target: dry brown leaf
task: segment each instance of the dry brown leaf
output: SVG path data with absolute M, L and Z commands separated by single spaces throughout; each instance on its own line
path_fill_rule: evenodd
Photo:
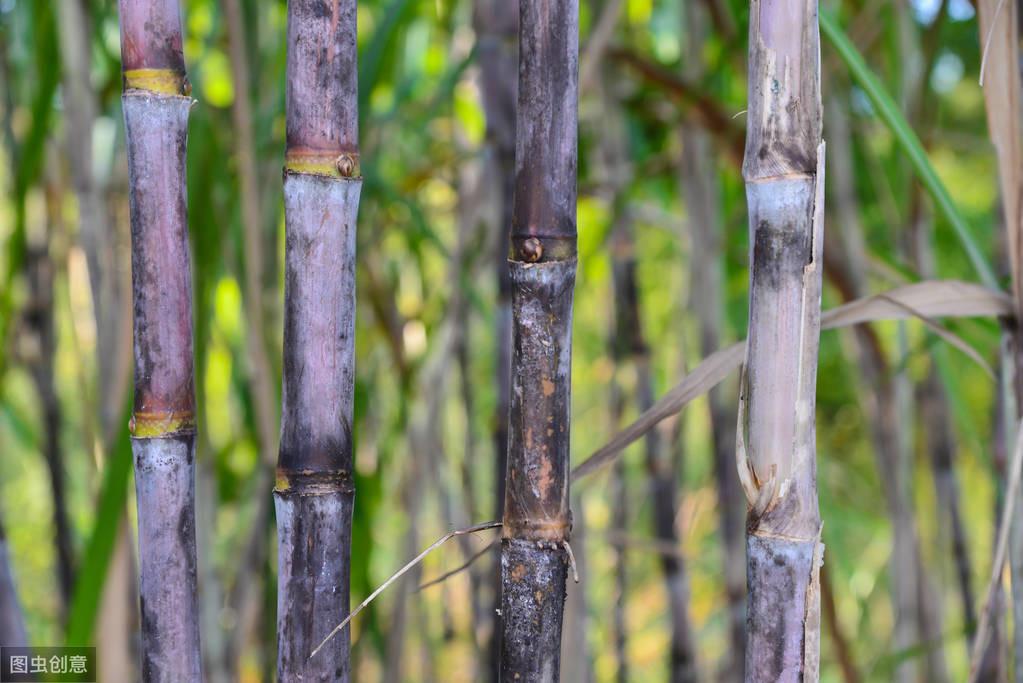
M 1008 0 L 977 0 L 983 63 L 981 78 L 986 105 L 989 135 L 995 148 L 998 165 L 1001 194 L 1006 225 L 1014 296 L 1018 302 L 1022 293 L 1021 266 L 1023 243 L 1023 221 L 1020 213 L 1023 206 L 1021 199 L 1023 154 L 1020 119 L 1021 113 L 1017 10 L 1016 3 Z
M 910 306 L 897 301 L 891 300 L 895 305 L 905 308 L 907 312 L 919 320 L 934 333 L 949 344 L 958 349 L 983 369 L 992 380 L 996 380 L 994 370 L 978 351 L 962 338 L 945 327 L 929 316 L 924 314 Z
M 910 319 L 919 314 L 933 318 L 950 317 L 994 317 L 1008 315 L 1012 312 L 1011 300 L 1003 293 L 993 291 L 980 285 L 952 280 L 926 281 L 903 286 L 882 294 L 862 298 L 824 312 L 821 319 L 822 329 L 829 329 L 878 320 Z
M 633 422 L 615 436 L 612 440 L 573 470 L 572 478 L 577 479 L 590 473 L 613 461 L 622 450 L 638 439 L 664 419 L 678 412 L 687 404 L 705 393 L 725 379 L 742 362 L 747 344 L 743 341 L 725 349 L 711 354 L 678 384 Z
M 970 283 L 950 281 L 926 281 L 903 286 L 878 295 L 862 298 L 823 313 L 821 319 L 822 329 L 832 329 L 872 321 L 920 318 L 926 320 L 945 317 L 998 317 L 1012 314 L 1011 300 L 1003 293 Z M 573 470 L 571 479 L 576 480 L 613 462 L 626 447 L 640 438 L 664 419 L 679 412 L 691 401 L 706 393 L 739 367 L 745 355 L 746 342 L 742 341 L 710 355 L 680 382 L 639 417 Z

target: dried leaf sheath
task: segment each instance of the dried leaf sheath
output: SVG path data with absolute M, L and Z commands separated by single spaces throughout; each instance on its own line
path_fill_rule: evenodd
M 278 533 L 278 680 L 350 681 L 349 630 L 345 629 L 313 657 L 311 652 L 349 613 L 351 523 L 354 503 L 352 437 L 353 418 L 356 220 L 361 189 L 357 141 L 356 0 L 292 0 L 288 3 L 287 138 L 284 189 L 286 231 L 284 349 L 281 435 L 275 495 Z
M 814 407 L 820 316 L 823 210 L 823 144 L 821 140 L 820 74 L 816 0 L 754 0 L 751 5 L 749 69 L 749 116 L 743 173 L 746 181 L 751 247 L 750 318 L 746 361 L 745 418 L 740 424 L 739 468 L 750 505 L 747 526 L 748 629 L 746 655 L 746 679 L 749 683 L 817 681 L 819 665 L 819 568 L 822 550 L 816 486 Z
M 129 169 L 134 321 L 135 394 L 131 430 L 136 479 L 139 533 L 142 677 L 147 682 L 201 681 L 194 505 L 195 433 L 190 259 L 187 229 L 185 166 L 188 115 L 191 107 L 181 50 L 181 20 L 176 0 L 120 0 L 120 11 L 124 85 L 123 104 Z
M 572 302 L 576 265 L 576 146 L 578 75 L 578 0 L 553 3 L 536 0 L 520 1 L 519 72 L 516 153 L 516 183 L 509 263 L 512 287 L 512 378 L 502 552 L 502 617 L 501 678 L 510 681 L 559 681 L 561 637 L 568 555 L 566 548 L 571 521 L 568 497 Z

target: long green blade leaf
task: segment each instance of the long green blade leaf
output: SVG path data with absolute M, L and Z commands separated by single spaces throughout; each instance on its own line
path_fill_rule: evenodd
M 846 65 L 857 84 L 863 89 L 881 118 L 892 132 L 900 146 L 909 158 L 914 169 L 941 213 L 951 225 L 984 286 L 994 289 L 1000 289 L 993 269 L 977 243 L 970 229 L 932 165 L 918 137 L 879 80 L 867 65 L 861 54 L 831 15 L 822 10 L 819 15 L 820 28 Z
M 118 436 L 104 470 L 94 524 L 84 552 L 68 615 L 66 634 L 66 644 L 73 646 L 91 646 L 99 605 L 127 500 L 129 478 L 132 468 L 132 457 L 129 433 L 126 427 L 130 406 L 128 402 L 120 423 L 126 426 L 118 430 Z

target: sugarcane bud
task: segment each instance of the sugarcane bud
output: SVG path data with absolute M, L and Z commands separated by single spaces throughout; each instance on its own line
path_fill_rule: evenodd
M 522 255 L 526 261 L 534 263 L 539 261 L 543 255 L 543 246 L 540 240 L 534 237 L 526 239 L 522 246 Z
M 342 177 L 349 178 L 353 176 L 358 165 L 351 155 L 344 154 L 337 158 L 337 167 L 338 171 Z

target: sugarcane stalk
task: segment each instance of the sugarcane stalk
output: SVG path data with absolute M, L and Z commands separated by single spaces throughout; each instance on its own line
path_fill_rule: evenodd
M 190 266 L 186 201 L 185 168 L 188 116 L 192 103 L 184 66 L 180 10 L 176 0 L 120 0 L 120 15 L 124 112 L 129 173 L 134 321 L 134 405 L 130 427 L 135 470 L 139 536 L 142 674 L 144 681 L 202 681 L 197 590 L 194 497 L 195 413 Z
M 275 500 L 278 535 L 278 679 L 283 680 L 350 680 L 348 627 L 311 657 L 312 651 L 349 613 L 350 553 L 354 499 L 352 437 L 354 378 L 355 257 L 356 222 L 361 186 L 359 166 L 357 102 L 356 0 L 293 0 L 288 3 L 286 113 L 287 140 L 284 179 L 285 225 L 285 295 L 282 416 Z
M 747 520 L 747 580 L 749 588 L 745 679 L 748 683 L 816 681 L 819 674 L 821 526 L 817 497 L 814 414 L 817 356 L 819 337 L 823 231 L 823 145 L 821 138 L 820 63 L 816 0 L 752 1 L 750 14 L 748 127 L 743 172 L 748 200 L 751 253 L 749 335 L 746 358 L 744 391 L 740 398 L 738 466 L 749 504 Z
M 510 396 L 508 455 L 502 541 L 502 616 L 501 679 L 509 681 L 558 681 L 560 673 L 560 652 L 571 517 L 569 509 L 569 451 L 572 307 L 576 264 L 578 1 L 548 2 L 525 0 L 520 2 L 519 71 L 516 154 L 516 183 L 509 258 L 512 288 L 512 384 Z

